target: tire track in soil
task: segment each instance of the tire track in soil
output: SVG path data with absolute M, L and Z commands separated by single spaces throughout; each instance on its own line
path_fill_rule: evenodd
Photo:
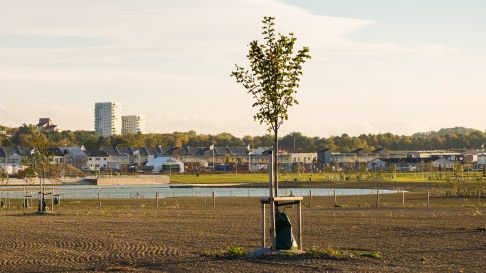
M 50 240 L 46 238 L 39 239 L 35 242 L 18 238 L 14 239 L 5 238 L 0 247 L 3 254 L 0 260 L 0 266 L 6 270 L 18 270 L 35 266 L 61 265 L 65 268 L 74 267 L 78 267 L 83 264 L 87 265 L 102 262 L 138 262 L 158 260 L 165 257 L 176 257 L 181 255 L 177 248 L 165 245 L 143 241 L 130 242 L 111 239 L 104 240 L 84 238 L 62 238 Z

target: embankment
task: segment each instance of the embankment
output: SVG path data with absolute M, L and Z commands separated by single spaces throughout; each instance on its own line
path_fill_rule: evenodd
M 117 176 L 99 177 L 95 180 L 97 185 L 152 185 L 169 184 L 170 180 L 169 176 L 163 175 L 144 175 L 140 176 Z

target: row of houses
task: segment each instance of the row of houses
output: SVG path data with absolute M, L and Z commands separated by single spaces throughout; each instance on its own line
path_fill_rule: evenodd
M 177 169 L 193 172 L 208 169 L 224 172 L 234 172 L 262 171 L 267 169 L 269 161 L 268 148 L 249 149 L 248 147 L 194 147 L 187 146 L 178 148 L 166 148 L 162 147 L 152 148 L 143 147 L 139 148 L 127 147 L 104 147 L 97 151 L 87 152 L 87 166 L 90 171 L 103 169 L 116 170 L 125 170 L 135 166 L 142 166 L 153 167 L 155 171 L 158 169 L 165 171 L 173 166 Z M 282 171 L 290 171 L 298 167 L 304 170 L 314 168 L 317 161 L 317 153 L 281 153 L 279 156 L 279 165 Z
M 194 147 L 190 146 L 176 147 L 127 147 L 121 146 L 105 147 L 95 150 L 87 150 L 82 146 L 80 147 L 51 147 L 46 150 L 52 158 L 52 164 L 68 164 L 85 171 L 141 171 L 164 172 L 168 171 L 181 172 L 197 172 L 207 170 L 223 172 L 249 172 L 264 171 L 268 168 L 270 147 L 263 147 L 251 149 L 248 147 Z M 458 164 L 465 165 L 469 168 L 482 168 L 486 163 L 486 153 L 477 151 L 388 151 L 381 149 L 370 152 L 366 152 L 360 149 L 345 153 L 336 153 L 326 149 L 315 153 L 288 152 L 283 150 L 279 151 L 279 167 L 281 171 L 322 171 L 329 167 L 333 170 L 385 170 L 408 171 L 443 170 L 453 170 Z M 28 147 L 0 147 L 0 164 L 5 167 L 10 164 L 12 170 L 21 168 L 24 158 L 33 154 L 35 149 Z
M 69 164 L 86 171 L 152 171 L 156 172 L 163 171 L 202 171 L 207 169 L 224 172 L 234 172 L 261 171 L 266 170 L 269 162 L 268 148 L 249 149 L 249 147 L 194 147 L 186 146 L 178 148 L 162 147 L 149 148 L 145 147 L 103 147 L 99 149 L 90 151 L 82 147 L 56 147 L 48 148 L 47 151 L 52 158 L 52 164 Z M 317 153 L 291 153 L 281 152 L 279 156 L 279 165 L 282 171 L 290 171 L 298 169 L 303 171 L 315 168 L 317 161 Z M 0 147 L 0 163 L 22 164 L 24 158 L 33 154 L 35 149 L 27 147 Z
M 456 166 L 460 165 L 469 169 L 482 169 L 486 163 L 486 154 L 482 151 L 467 150 L 463 151 L 388 151 L 381 149 L 371 152 L 365 152 L 361 149 L 346 153 L 334 153 L 328 149 L 318 152 L 318 157 L 319 165 L 331 166 L 335 170 L 361 170 L 365 169 L 372 170 L 389 170 L 393 169 L 399 171 L 414 171 L 441 170 L 453 170 Z

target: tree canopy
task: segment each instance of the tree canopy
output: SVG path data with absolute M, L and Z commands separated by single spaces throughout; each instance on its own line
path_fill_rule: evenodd
M 102 146 L 116 146 L 151 147 L 202 146 L 207 147 L 212 145 L 224 147 L 229 146 L 237 146 L 241 147 L 249 145 L 253 147 L 271 147 L 273 143 L 273 136 L 269 134 L 258 136 L 249 136 L 237 137 L 230 133 L 210 134 L 199 134 L 194 131 L 157 134 L 140 134 L 111 137 L 107 138 L 95 136 L 94 132 L 86 131 L 69 131 L 45 133 L 38 132 L 35 126 L 24 125 L 18 128 L 10 128 L 13 137 L 1 136 L 2 146 L 28 146 L 33 147 L 32 140 L 38 139 L 46 141 L 45 145 L 52 147 L 73 146 L 79 146 L 83 145 L 90 150 L 97 149 Z M 279 146 L 283 149 L 300 151 L 305 152 L 317 151 L 321 149 L 329 148 L 334 151 L 350 151 L 357 148 L 362 148 L 366 151 L 371 151 L 378 148 L 386 148 L 392 150 L 419 150 L 442 149 L 481 149 L 482 145 L 486 143 L 486 131 L 482 131 L 473 129 L 461 130 L 456 127 L 435 132 L 419 133 L 408 136 L 388 133 L 378 134 L 364 134 L 357 136 L 351 136 L 345 133 L 339 136 L 323 137 L 316 136 L 310 137 L 298 132 L 287 134 L 279 138 Z

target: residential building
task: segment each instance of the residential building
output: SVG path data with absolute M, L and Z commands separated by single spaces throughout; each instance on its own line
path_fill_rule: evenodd
M 432 163 L 435 169 L 439 171 L 450 171 L 454 170 L 454 161 L 444 157 L 438 159 L 433 161 Z
M 87 157 L 86 150 L 84 146 L 80 146 L 82 147 L 59 147 L 60 150 L 63 151 L 64 155 L 64 159 L 66 164 L 70 164 L 79 169 L 84 169 L 82 168 L 86 167 L 87 161 Z
M 51 164 L 64 164 L 65 162 L 65 158 L 64 160 L 65 155 L 63 151 L 59 148 L 56 147 L 52 148 L 48 148 L 47 151 L 48 155 L 52 158 L 51 160 Z
M 368 170 L 373 171 L 383 171 L 387 169 L 387 162 L 384 161 L 384 160 L 377 158 L 368 162 L 367 165 Z
M 278 155 L 278 159 L 279 169 L 283 171 L 289 171 L 300 170 L 304 171 L 313 169 L 316 167 L 317 159 L 317 153 L 282 153 Z
M 100 136 L 107 137 L 121 134 L 121 106 L 119 103 L 109 102 L 101 102 L 95 104 L 95 135 Z
M 318 164 L 321 165 L 326 165 L 331 163 L 331 150 L 326 148 L 322 150 L 317 153 L 318 159 Z
M 117 171 L 123 171 L 127 170 L 129 165 L 132 164 L 133 152 L 132 148 L 126 147 L 103 147 L 99 149 L 108 155 L 107 169 Z
M 33 148 L 25 147 L 0 147 L 0 162 L 3 163 L 13 163 L 21 165 L 22 163 L 22 159 L 29 156 L 33 154 L 35 150 Z
M 54 124 L 50 118 L 40 118 L 39 121 L 40 122 L 36 125 L 38 130 L 41 132 L 46 133 L 57 131 L 57 125 Z
M 4 172 L 9 175 L 15 175 L 20 171 L 24 169 L 25 168 L 21 165 L 16 163 L 0 163 L 0 170 Z
M 109 155 L 105 152 L 96 150 L 98 151 L 93 151 L 87 152 L 87 162 L 88 170 L 92 171 L 96 171 L 105 170 L 108 168 L 108 159 Z
M 476 156 L 478 157 L 477 164 L 481 166 L 485 166 L 486 164 L 486 153 L 481 153 Z
M 144 126 L 144 121 L 143 117 L 136 115 L 130 115 L 128 116 L 122 116 L 122 127 L 121 131 L 123 135 L 129 134 L 133 134 L 142 133 L 145 131 Z

